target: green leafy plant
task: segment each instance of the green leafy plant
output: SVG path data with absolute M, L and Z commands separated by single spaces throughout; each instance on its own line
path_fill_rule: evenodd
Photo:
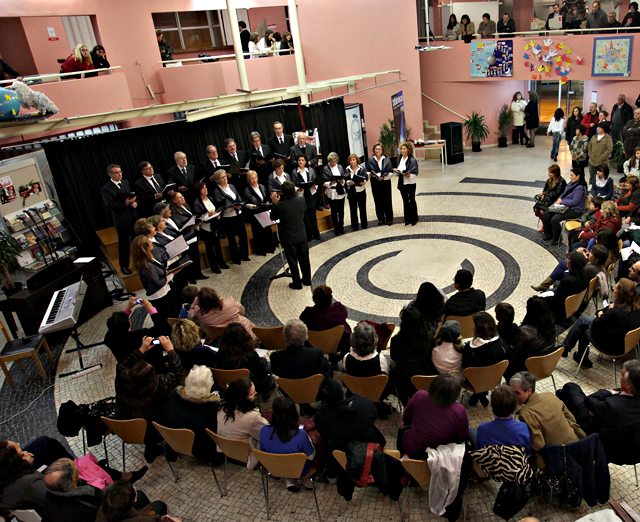
M 0 231 L 0 281 L 11 289 L 15 286 L 9 272 L 17 271 L 21 269 L 18 259 L 20 252 L 19 246 L 13 237 L 3 231 Z
M 626 159 L 624 147 L 624 137 L 621 135 L 620 139 L 614 140 L 614 144 L 612 158 L 615 163 L 619 166 L 623 165 Z
M 508 133 L 511 128 L 513 124 L 513 114 L 510 108 L 507 104 L 503 104 L 498 115 L 498 133 L 499 137 L 506 138 Z
M 382 145 L 383 149 L 383 153 L 387 156 L 391 157 L 396 155 L 399 144 L 396 139 L 395 130 L 395 121 L 389 118 L 388 123 L 384 123 L 380 129 L 379 141 Z M 409 139 L 411 132 L 411 128 L 406 128 L 406 139 Z
M 485 122 L 485 117 L 477 112 L 473 111 L 471 116 L 467 115 L 467 119 L 463 122 L 463 126 L 466 132 L 466 139 L 471 139 L 472 142 L 482 142 L 489 136 L 490 132 L 488 125 Z

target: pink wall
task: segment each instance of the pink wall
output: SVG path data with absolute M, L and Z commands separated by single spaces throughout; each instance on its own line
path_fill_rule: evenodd
M 39 74 L 56 73 L 60 72 L 60 67 L 57 61 L 59 59 L 66 59 L 70 54 L 70 49 L 62 21 L 60 17 L 42 16 L 44 17 L 22 17 L 21 21 Z M 49 42 L 47 28 L 53 26 L 56 36 L 59 40 Z
M 0 18 L 0 33 L 3 37 L 0 41 L 0 53 L 4 61 L 12 66 L 23 75 L 30 75 L 37 74 L 37 70 L 28 43 L 23 27 L 19 18 L 14 17 L 12 18 Z
M 249 20 L 244 20 L 247 22 L 249 31 L 254 31 L 259 23 L 265 18 L 268 26 L 275 24 L 277 26 L 274 32 L 280 32 L 281 34 L 287 30 L 285 11 L 284 7 L 256 7 L 248 10 L 248 14 Z
M 592 90 L 597 92 L 597 105 L 604 104 L 606 110 L 610 113 L 617 100 L 618 94 L 625 94 L 627 102 L 635 109 L 635 102 L 640 92 L 640 81 L 615 81 L 589 80 L 584 83 L 585 96 L 590 102 Z

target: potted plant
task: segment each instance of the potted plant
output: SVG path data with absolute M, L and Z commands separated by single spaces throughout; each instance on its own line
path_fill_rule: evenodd
M 481 152 L 481 142 L 485 140 L 489 136 L 490 132 L 488 125 L 485 122 L 485 117 L 481 115 L 477 112 L 473 111 L 471 116 L 467 115 L 467 119 L 463 122 L 463 126 L 466 132 L 466 140 L 471 139 L 473 152 Z
M 510 108 L 507 104 L 503 104 L 498 115 L 498 132 L 495 134 L 498 134 L 498 147 L 503 148 L 507 147 L 507 135 L 513 124 L 513 114 Z
M 626 158 L 624 147 L 624 137 L 621 135 L 619 140 L 614 140 L 614 144 L 612 156 L 612 159 L 617 166 L 617 172 L 622 174 L 623 170 L 623 166 L 625 162 Z
M 395 128 L 395 123 L 393 119 L 389 119 L 388 124 L 384 123 L 380 129 L 379 141 L 382 145 L 384 154 L 389 158 L 396 157 L 399 144 L 396 139 Z M 411 128 L 406 128 L 406 139 L 408 140 L 411 132 Z
M 23 283 L 14 283 L 11 276 L 11 272 L 22 270 L 21 269 L 18 259 L 20 252 L 19 246 L 13 237 L 3 231 L 0 231 L 0 284 L 2 284 L 2 289 L 8 296 L 20 290 Z

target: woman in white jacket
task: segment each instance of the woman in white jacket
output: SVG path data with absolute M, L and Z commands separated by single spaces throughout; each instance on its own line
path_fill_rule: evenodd
M 549 124 L 547 131 L 547 135 L 553 135 L 553 143 L 550 158 L 557 163 L 558 157 L 559 146 L 562 139 L 562 134 L 564 130 L 565 123 L 564 112 L 561 108 L 555 110 L 554 116 Z
M 523 100 L 521 92 L 517 91 L 512 98 L 511 109 L 513 116 L 513 124 L 516 128 L 518 132 L 517 144 L 521 144 L 525 145 L 528 144 L 529 140 L 524 130 L 524 110 L 526 106 L 526 101 Z

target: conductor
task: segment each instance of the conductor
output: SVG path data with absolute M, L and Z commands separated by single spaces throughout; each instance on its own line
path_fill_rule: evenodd
M 275 193 L 271 193 L 271 199 L 274 204 L 270 214 L 273 221 L 280 219 L 279 228 L 280 241 L 289 265 L 293 281 L 289 285 L 290 289 L 301 290 L 303 285 L 311 286 L 311 271 L 309 259 L 309 251 L 304 223 L 304 218 L 306 211 L 306 203 L 303 197 L 296 197 L 296 186 L 290 181 L 286 181 L 281 185 L 282 198 Z M 302 271 L 302 278 L 299 276 Z

